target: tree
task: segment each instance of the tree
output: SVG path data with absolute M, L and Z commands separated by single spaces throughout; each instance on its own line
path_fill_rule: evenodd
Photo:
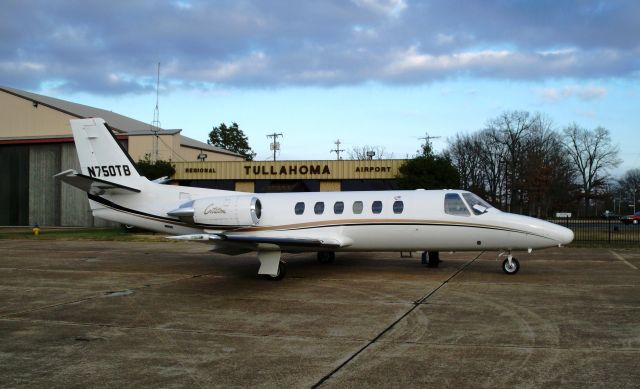
M 461 187 L 474 192 L 488 200 L 497 207 L 520 213 L 535 215 L 539 217 L 549 215 L 555 210 L 568 210 L 567 205 L 573 203 L 573 173 L 571 162 L 564 149 L 561 136 L 552 129 L 551 121 L 543 115 L 519 111 L 506 112 L 495 118 L 488 121 L 485 129 L 470 135 L 457 134 L 450 142 L 446 153 L 461 174 Z
M 163 177 L 171 177 L 175 172 L 175 168 L 169 161 L 158 160 L 152 163 L 150 154 L 145 154 L 145 158 L 140 160 L 135 164 L 136 168 L 141 175 L 144 176 L 150 180 L 152 180 Z
M 629 205 L 633 205 L 633 200 L 638 201 L 640 198 L 640 169 L 637 168 L 626 171 L 625 174 L 618 181 L 618 195 L 617 197 L 619 201 L 624 201 L 625 204 Z M 619 206 L 621 212 L 628 210 Z M 633 209 L 634 208 L 630 208 L 629 211 Z M 636 208 L 637 210 L 637 203 Z
M 430 142 L 427 141 L 422 147 L 422 151 L 414 158 L 404 163 L 399 169 L 399 174 L 397 178 L 399 187 L 403 189 L 447 189 L 458 188 L 460 184 L 460 174 L 447 155 L 437 155 L 433 153 Z
M 598 127 L 593 130 L 589 130 L 578 126 L 574 123 L 564 129 L 564 139 L 565 149 L 572 161 L 578 176 L 578 181 L 581 186 L 584 203 L 584 209 L 585 217 L 589 212 L 590 203 L 592 199 L 594 190 L 603 185 L 608 180 L 608 170 L 617 167 L 622 162 L 618 157 L 619 150 L 617 146 L 612 144 L 611 138 L 608 130 L 602 127 Z
M 213 127 L 212 131 L 209 134 L 209 139 L 207 143 L 242 155 L 245 159 L 251 161 L 257 155 L 250 147 L 248 143 L 248 138 L 239 127 L 237 123 L 233 122 L 231 126 L 227 127 L 226 124 L 222 123 L 217 127 Z

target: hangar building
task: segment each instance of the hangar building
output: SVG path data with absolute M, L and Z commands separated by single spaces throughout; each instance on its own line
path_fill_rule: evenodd
M 0 188 L 0 226 L 22 226 L 38 224 L 42 226 L 106 226 L 105 222 L 92 217 L 84 192 L 54 180 L 51 176 L 68 169 L 80 169 L 68 120 L 76 118 L 101 117 L 105 119 L 134 160 L 139 160 L 152 152 L 155 134 L 150 125 L 110 111 L 40 95 L 0 85 L 0 176 L 4 178 Z M 207 154 L 207 161 L 244 161 L 240 155 L 181 135 L 181 130 L 169 130 L 159 129 L 158 133 L 158 159 L 180 162 L 196 162 L 199 154 Z

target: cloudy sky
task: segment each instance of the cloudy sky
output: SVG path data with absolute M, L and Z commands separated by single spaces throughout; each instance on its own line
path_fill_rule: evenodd
M 446 147 L 446 139 L 458 132 L 474 132 L 506 109 L 545 113 L 559 130 L 573 121 L 584 127 L 606 126 L 621 147 L 622 171 L 640 166 L 640 1 L 626 1 L 485 1 L 337 0 L 315 1 L 190 1 L 107 1 L 3 0 L 0 15 L 0 84 L 111 110 L 147 122 L 152 122 L 155 103 L 156 63 L 161 62 L 160 121 L 163 128 L 182 128 L 184 134 L 204 141 L 213 124 L 238 122 L 261 160 L 270 158 L 268 132 L 282 132 L 280 159 L 330 159 L 338 137 L 347 149 L 365 144 L 384 146 L 388 154 L 401 159 L 416 152 L 425 133 L 443 137 L 433 141 L 437 150 Z

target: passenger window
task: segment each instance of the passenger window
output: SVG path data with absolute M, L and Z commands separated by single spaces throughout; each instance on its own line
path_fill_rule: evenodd
M 341 201 L 337 201 L 339 202 L 335 202 L 334 207 L 334 213 L 337 214 L 342 214 L 344 210 L 344 203 Z
M 402 213 L 404 208 L 404 204 L 403 201 L 395 201 L 393 204 L 393 210 L 394 214 L 400 214 Z
M 460 196 L 456 193 L 447 193 L 445 196 L 444 207 L 445 213 L 452 215 L 461 216 L 471 216 L 469 211 L 463 202 Z
M 302 215 L 304 212 L 305 207 L 305 203 L 303 202 L 297 202 L 294 209 L 296 215 Z
M 353 203 L 353 213 L 356 214 L 361 214 L 363 209 L 363 205 L 362 201 L 357 201 Z
M 374 201 L 372 204 L 372 212 L 375 214 L 380 214 L 382 210 L 383 206 L 381 201 Z
M 314 213 L 318 215 L 323 214 L 324 210 L 324 202 L 316 202 L 314 208 Z

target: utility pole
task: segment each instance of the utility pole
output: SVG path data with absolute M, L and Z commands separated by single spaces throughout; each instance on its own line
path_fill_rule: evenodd
M 429 136 L 428 132 L 425 132 L 425 136 L 423 137 L 421 137 L 417 138 L 425 141 L 425 143 L 430 142 L 431 139 L 437 139 L 442 137 L 440 136 Z
M 277 133 L 273 132 L 275 133 L 269 134 L 266 136 L 269 138 L 273 138 L 273 142 L 270 145 L 270 149 L 273 150 L 273 160 L 276 161 L 276 153 L 279 149 L 280 151 L 280 145 L 278 141 L 277 143 L 277 138 L 279 137 L 283 137 L 283 133 Z
M 430 140 L 433 139 L 437 139 L 442 137 L 440 136 L 429 136 L 428 132 L 425 132 L 425 136 L 423 137 L 421 137 L 417 138 L 425 141 L 423 148 L 423 153 L 426 154 L 427 148 L 428 146 L 430 150 L 430 152 L 433 152 L 431 148 L 431 144 Z
M 340 145 L 342 142 L 338 139 L 333 143 L 336 144 L 336 149 L 330 150 L 330 152 L 335 152 L 337 156 L 337 160 L 340 160 L 340 152 L 345 151 L 342 149 L 340 149 Z

